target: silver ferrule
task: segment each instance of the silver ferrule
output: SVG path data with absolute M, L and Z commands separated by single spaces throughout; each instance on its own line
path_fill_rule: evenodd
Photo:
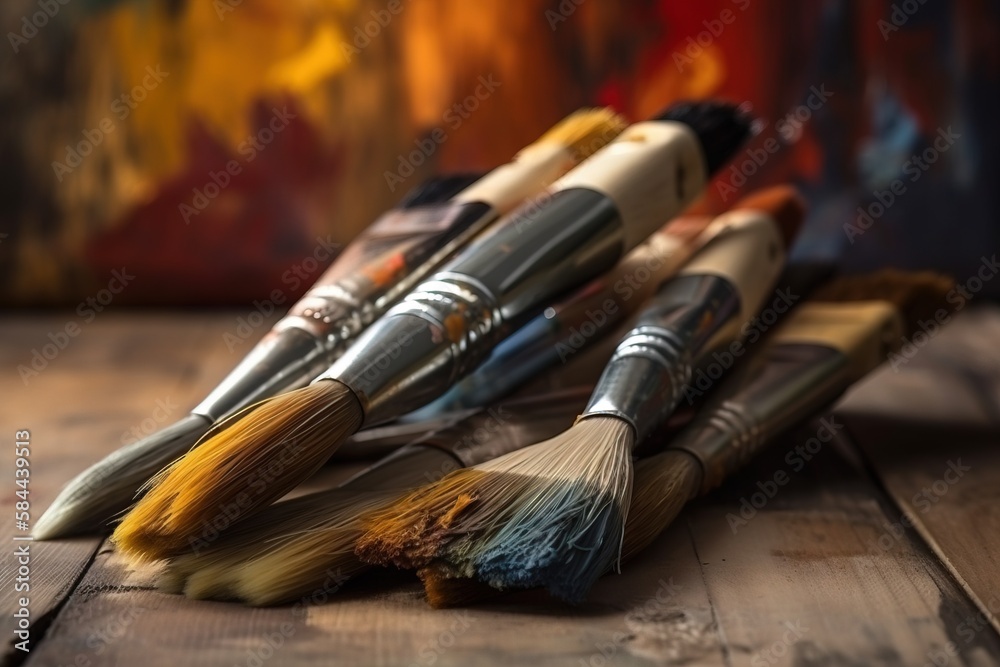
M 704 470 L 702 491 L 706 492 L 718 486 L 782 432 L 814 414 L 834 401 L 850 384 L 849 363 L 847 356 L 837 349 L 814 344 L 783 343 L 770 346 L 716 390 L 691 423 L 671 442 L 670 447 L 686 450 L 700 461 Z
M 607 365 L 582 417 L 612 415 L 631 423 L 639 444 L 675 410 L 692 373 L 692 365 L 716 334 L 740 316 L 740 299 L 737 290 L 726 279 L 713 275 L 688 275 L 667 282 L 655 298 L 652 306 L 644 311 L 637 326 L 624 337 Z
M 389 211 L 367 228 L 324 273 L 310 289 L 254 348 L 251 352 L 193 412 L 216 421 L 257 401 L 306 385 L 333 362 L 374 320 L 383 314 L 407 290 L 424 278 L 461 245 L 496 217 L 490 206 L 477 202 L 426 205 L 410 209 Z M 365 269 L 377 271 L 402 260 L 406 261 L 398 275 L 375 281 L 365 273 Z
M 363 294 L 352 293 L 342 284 L 316 285 L 294 305 L 287 315 L 274 325 L 276 331 L 295 329 L 306 332 L 332 352 L 341 352 L 347 342 L 355 338 L 376 317 L 375 302 L 365 298 Z
M 316 337 L 301 329 L 289 328 L 282 330 L 272 330 L 261 339 L 250 352 L 203 401 L 192 410 L 193 414 L 205 416 L 214 422 L 247 406 L 280 393 L 303 386 L 330 364 L 332 356 Z
M 361 233 L 359 237 L 275 327 L 279 329 L 298 328 L 310 333 L 333 351 L 339 353 L 347 341 L 353 340 L 369 325 L 486 225 L 497 217 L 488 205 L 477 202 L 426 205 L 410 209 L 389 211 Z M 369 273 L 385 275 L 376 280 Z
M 424 283 L 370 327 L 318 380 L 336 379 L 352 389 L 365 411 L 365 424 L 375 424 L 419 408 L 442 393 L 456 381 L 483 361 L 498 339 L 502 321 L 496 299 L 485 287 L 467 276 L 439 273 L 434 279 Z
M 583 189 L 554 192 L 541 207 L 524 209 L 474 243 L 380 318 L 320 377 L 338 380 L 353 390 L 365 412 L 365 426 L 403 415 L 432 401 L 485 360 L 497 343 L 569 290 L 610 269 L 623 253 L 622 224 L 613 202 L 600 193 Z

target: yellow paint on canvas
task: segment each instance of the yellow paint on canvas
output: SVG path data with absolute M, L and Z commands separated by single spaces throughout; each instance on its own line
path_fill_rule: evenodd
M 145 167 L 160 173 L 177 167 L 183 161 L 184 131 L 191 119 L 197 119 L 233 149 L 251 133 L 250 112 L 257 101 L 293 96 L 299 108 L 323 127 L 326 109 L 324 84 L 348 66 L 347 52 L 341 45 L 347 41 L 345 25 L 349 23 L 354 0 L 217 0 L 185 3 L 178 15 L 170 15 L 163 3 L 123 4 L 95 20 L 95 30 L 106 32 L 123 93 L 142 82 L 149 66 L 169 74 L 123 122 L 134 136 L 143 138 L 139 149 Z

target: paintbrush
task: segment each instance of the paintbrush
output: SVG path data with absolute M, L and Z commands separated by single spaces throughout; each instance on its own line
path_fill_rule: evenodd
M 750 459 L 789 430 L 832 405 L 843 392 L 881 364 L 909 337 L 919 322 L 932 318 L 945 307 L 946 297 L 954 282 L 934 273 L 910 273 L 888 270 L 873 274 L 836 279 L 815 292 L 814 297 L 794 310 L 710 396 L 703 408 L 681 432 L 671 437 L 666 451 L 637 462 L 622 551 L 622 561 L 630 560 L 651 544 L 658 535 L 670 525 L 688 501 L 719 486 Z M 419 573 L 431 606 L 450 607 L 492 597 L 496 591 L 473 579 L 458 576 L 447 564 L 433 563 Z
M 654 120 L 635 125 L 477 240 L 367 329 L 350 349 L 311 385 L 270 400 L 231 420 L 154 480 L 149 491 L 117 528 L 112 538 L 123 552 L 136 559 L 156 559 L 183 551 L 200 526 L 222 512 L 249 514 L 279 498 L 319 467 L 344 439 L 364 426 L 394 418 L 427 404 L 480 364 L 500 340 L 535 316 L 557 297 L 610 269 L 624 255 L 692 201 L 702 191 L 709 175 L 743 143 L 751 128 L 743 113 L 727 103 L 678 104 Z
M 570 360 L 581 350 L 600 340 L 613 331 L 644 304 L 662 282 L 674 274 L 709 237 L 703 233 L 713 218 L 705 215 L 689 215 L 671 221 L 625 257 L 610 271 L 553 305 L 498 345 L 488 359 L 471 374 L 456 384 L 444 395 L 423 408 L 405 416 L 405 420 L 427 420 L 441 414 L 479 406 L 492 404 L 550 368 Z
M 191 552 L 167 561 L 157 583 L 163 591 L 185 594 L 193 598 L 239 599 L 253 605 L 266 605 L 295 600 L 324 599 L 348 579 L 368 568 L 353 554 L 354 544 L 361 531 L 361 515 L 398 497 L 403 490 L 439 478 L 456 469 L 485 461 L 555 434 L 567 427 L 587 400 L 592 387 L 583 387 L 555 393 L 526 397 L 483 409 L 454 424 L 429 433 L 336 487 L 274 504 L 249 520 L 236 525 L 219 537 L 206 534 Z
M 898 349 L 917 323 L 945 306 L 945 296 L 954 282 L 935 273 L 910 273 L 888 270 L 873 274 L 838 279 L 818 290 L 810 301 L 797 308 L 751 359 L 719 388 L 693 422 L 669 443 L 667 451 L 639 462 L 636 471 L 636 492 L 632 506 L 634 528 L 627 531 L 622 557 L 632 557 L 646 547 L 671 523 L 688 499 L 716 488 L 779 435 L 831 405 L 848 388 L 882 363 L 890 353 Z
M 422 488 L 368 520 L 369 529 L 358 543 L 358 555 L 369 562 L 421 568 L 433 560 L 445 561 L 459 576 L 474 576 L 497 589 L 544 587 L 558 597 L 579 602 L 596 579 L 617 560 L 632 485 L 632 450 L 666 419 L 680 401 L 694 361 L 706 351 L 740 341 L 780 275 L 788 245 L 800 226 L 805 209 L 792 188 L 776 187 L 751 195 L 714 221 L 708 231 L 713 237 L 674 278 L 666 283 L 613 354 L 585 411 L 571 429 L 555 438 L 448 477 Z
M 563 120 L 537 141 L 521 150 L 513 160 L 473 182 L 460 178 L 436 179 L 404 202 L 404 207 L 381 217 L 347 247 L 310 290 L 193 412 L 172 426 L 116 452 L 84 471 L 68 484 L 34 526 L 34 536 L 39 539 L 100 529 L 135 501 L 137 491 L 157 472 L 186 452 L 219 421 L 256 402 L 308 383 L 332 363 L 358 334 L 469 240 L 520 202 L 538 191 L 616 136 L 625 127 L 621 118 L 609 109 L 583 109 Z

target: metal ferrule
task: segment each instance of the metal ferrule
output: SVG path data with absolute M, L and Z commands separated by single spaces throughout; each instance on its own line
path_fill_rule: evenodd
M 623 230 L 616 208 L 608 197 L 587 189 L 570 189 L 551 194 L 542 205 L 512 215 L 500 226 L 477 241 L 435 275 L 415 289 L 361 335 L 357 342 L 320 377 L 340 380 L 354 391 L 364 410 L 366 426 L 396 417 L 429 403 L 481 363 L 501 339 L 542 311 L 544 307 L 571 289 L 610 269 L 623 253 Z
M 491 206 L 478 202 L 465 202 L 428 205 L 386 213 L 367 229 L 345 254 L 343 260 L 335 263 L 275 327 L 279 329 L 294 327 L 307 331 L 336 353 L 341 352 L 345 342 L 356 338 L 359 333 L 441 264 L 444 260 L 497 217 Z M 390 257 L 394 262 L 397 256 L 405 258 L 405 267 L 399 274 L 381 281 L 374 280 L 364 274 L 364 269 L 376 267 Z
M 701 462 L 704 471 L 702 492 L 713 489 L 743 465 L 777 435 L 812 415 L 836 399 L 851 383 L 848 356 L 836 348 L 812 344 L 784 343 L 771 346 L 740 370 L 716 391 L 691 423 L 671 442 L 670 447 L 686 450 Z
M 265 398 L 306 385 L 333 362 L 376 318 L 385 313 L 398 298 L 426 276 L 459 247 L 496 217 L 490 206 L 477 202 L 426 205 L 386 213 L 367 228 L 256 346 L 250 353 L 193 412 L 208 417 L 214 421 Z M 362 272 L 395 255 L 406 256 L 405 272 L 381 282 L 370 279 Z
M 375 318 L 375 304 L 363 294 L 353 293 L 340 284 L 316 285 L 292 307 L 287 315 L 274 325 L 274 329 L 279 331 L 294 328 L 307 332 L 327 347 L 332 349 L 342 345 L 344 341 L 354 337 Z
M 312 335 L 301 329 L 291 328 L 283 330 L 271 330 L 239 364 L 192 412 L 216 421 L 238 410 L 279 393 L 303 386 L 330 364 L 331 356 L 321 343 Z
M 582 417 L 612 415 L 631 423 L 635 431 L 637 443 L 641 442 L 674 410 L 691 375 L 693 362 L 716 334 L 739 317 L 741 307 L 739 293 L 729 281 L 716 275 L 689 275 L 672 280 L 664 285 L 651 307 L 644 311 L 637 326 L 628 333 L 616 349 L 603 374 Z
M 436 278 L 423 284 L 369 328 L 346 353 L 317 379 L 335 379 L 345 384 L 354 391 L 365 412 L 365 424 L 375 424 L 414 410 L 440 395 L 460 377 L 469 372 L 484 359 L 495 342 L 501 321 L 496 300 L 485 288 L 464 276 L 439 274 Z

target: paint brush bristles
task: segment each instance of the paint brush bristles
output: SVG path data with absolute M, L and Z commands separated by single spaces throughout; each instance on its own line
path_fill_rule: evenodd
M 623 131 L 627 125 L 624 119 L 609 107 L 582 109 L 571 114 L 554 126 L 538 139 L 534 144 L 556 144 L 564 147 L 572 156 L 574 162 L 580 162 L 604 146 L 612 139 Z
M 633 487 L 634 491 L 629 511 L 630 520 L 626 527 L 622 551 L 622 562 L 630 560 L 652 542 L 679 514 L 687 502 L 698 494 L 703 472 L 700 463 L 688 453 L 680 450 L 667 451 L 650 459 L 641 460 L 636 463 Z
M 755 209 L 738 207 L 717 222 L 726 230 L 713 238 L 682 271 L 680 277 L 666 284 L 633 330 L 622 340 L 603 375 L 582 418 L 562 435 L 490 463 L 456 473 L 405 498 L 371 520 L 367 533 L 358 541 L 358 555 L 371 562 L 419 569 L 441 560 L 458 576 L 473 576 L 497 589 L 544 587 L 557 597 L 579 602 L 599 576 L 614 566 L 619 556 L 632 483 L 632 451 L 636 443 L 658 426 L 679 402 L 691 359 L 697 358 L 714 336 L 731 331 L 736 337 L 743 319 L 756 311 L 784 263 L 784 249 L 798 224 L 783 226 L 772 211 L 797 210 L 794 222 L 802 222 L 802 209 L 795 194 L 784 190 L 753 199 Z
M 362 517 L 379 509 L 413 487 L 461 466 L 473 465 L 559 433 L 569 425 L 590 393 L 584 386 L 565 391 L 529 396 L 471 414 L 456 423 L 440 426 L 334 488 L 284 501 L 264 509 L 251 520 L 240 522 L 209 543 L 167 561 L 157 582 L 162 590 L 200 598 L 238 599 L 255 606 L 297 600 L 323 600 L 348 579 L 369 567 L 354 556 L 354 545 L 362 530 Z
M 596 562 L 610 564 L 618 554 L 624 517 L 621 512 L 632 489 L 620 479 L 628 480 L 634 433 L 625 421 L 612 418 L 587 418 L 559 436 L 470 469 L 453 472 L 439 482 L 409 494 L 383 512 L 377 512 L 366 521 L 367 532 L 358 542 L 358 554 L 366 561 L 418 569 L 441 557 L 466 577 L 475 574 L 497 588 L 538 586 L 544 583 L 531 573 L 548 572 L 560 590 L 576 587 L 578 578 L 593 570 Z M 594 532 L 613 535 L 592 550 Z M 525 539 L 532 548 L 524 548 Z
M 202 536 L 218 530 L 218 523 L 229 525 L 255 508 L 272 502 L 289 490 L 289 479 L 299 481 L 320 467 L 344 437 L 357 430 L 362 418 L 361 408 L 352 392 L 337 381 L 322 381 L 266 401 L 226 421 L 210 437 L 211 446 L 200 446 L 170 466 L 150 482 L 151 488 L 115 530 L 111 540 L 127 555 L 137 560 L 159 559 L 179 553 L 196 545 Z M 287 414 L 308 414 L 306 420 L 288 420 Z
M 713 160 L 704 151 L 729 151 L 734 148 L 728 140 L 720 144 L 700 135 L 705 132 L 724 133 L 720 126 L 745 130 L 746 118 L 728 105 L 704 102 L 667 119 L 634 125 L 614 142 L 550 185 L 548 197 L 527 203 L 459 253 L 367 329 L 311 387 L 276 398 L 230 424 L 166 472 L 115 532 L 115 541 L 137 558 L 165 558 L 186 547 L 212 518 L 235 502 L 243 518 L 297 485 L 364 423 L 372 424 L 401 416 L 444 394 L 457 379 L 471 372 L 514 327 L 528 321 L 559 295 L 598 276 L 692 201 L 704 187 Z M 284 447 L 295 449 L 289 463 L 268 474 Z M 265 473 L 269 478 L 263 489 L 246 490 Z
M 34 536 L 43 540 L 68 534 L 104 530 L 110 520 L 134 502 L 138 489 L 157 472 L 189 451 L 214 423 L 246 406 L 309 382 L 378 316 L 461 247 L 521 201 L 540 190 L 618 135 L 627 125 L 619 115 L 606 108 L 582 109 L 558 123 L 537 141 L 520 150 L 515 159 L 480 178 L 453 176 L 433 179 L 406 196 L 396 210 L 368 227 L 323 275 L 316 284 L 232 372 L 190 415 L 166 429 L 105 458 L 71 481 L 35 525 Z M 399 229 L 410 229 L 410 234 L 399 236 Z M 385 232 L 395 239 L 386 244 Z
M 250 522 L 246 522 L 225 533 L 219 542 L 202 552 L 183 554 L 168 561 L 158 581 L 159 589 L 198 599 L 237 599 L 256 606 L 269 605 L 317 596 L 324 599 L 347 580 L 369 568 L 354 555 L 354 545 L 362 530 L 361 517 L 384 506 L 399 495 L 398 491 L 361 492 L 344 489 L 334 489 L 271 506 Z
M 686 451 L 668 450 L 652 458 L 638 461 L 635 466 L 632 496 L 627 515 L 621 551 L 621 563 L 629 561 L 644 549 L 677 517 L 688 501 L 697 495 L 702 478 L 702 468 L 698 461 Z M 451 567 L 447 563 L 436 561 L 418 571 L 428 603 L 435 609 L 460 606 L 496 597 L 500 591 Z
M 34 539 L 45 540 L 71 534 L 106 531 L 108 522 L 124 511 L 143 485 L 173 459 L 190 449 L 212 426 L 211 420 L 201 415 L 191 414 L 155 434 L 118 450 L 83 471 L 63 489 L 35 525 L 32 532 Z

